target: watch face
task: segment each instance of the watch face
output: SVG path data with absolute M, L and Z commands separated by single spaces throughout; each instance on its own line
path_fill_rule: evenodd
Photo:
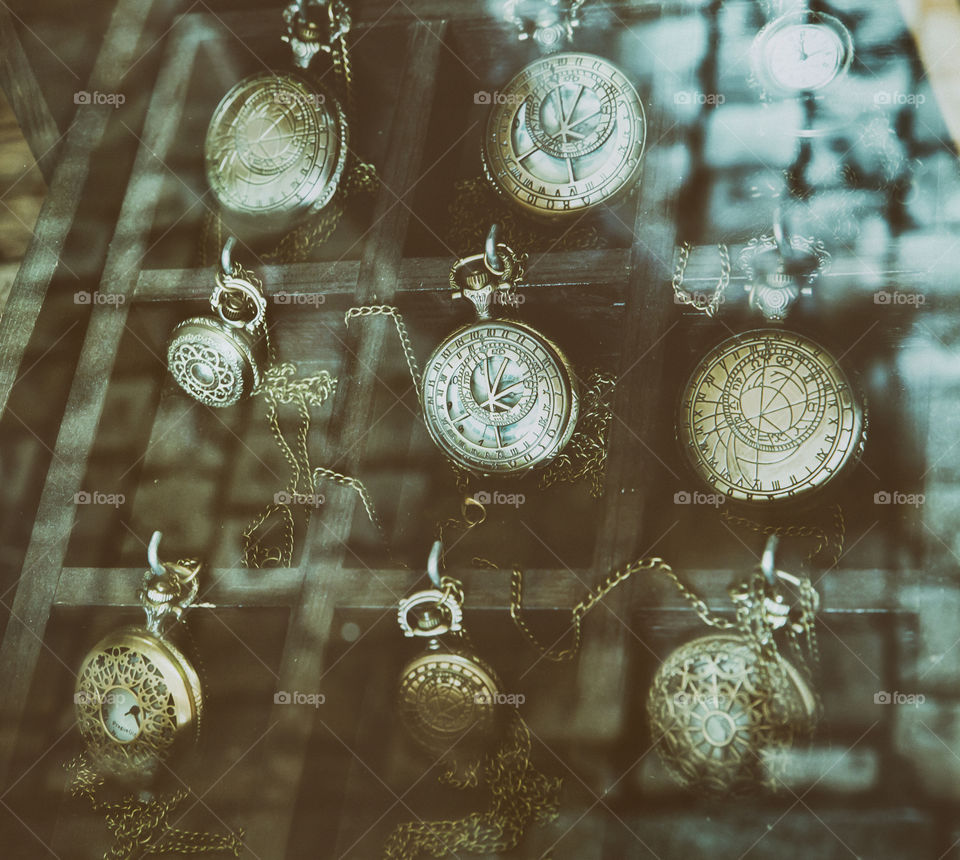
M 724 634 L 703 636 L 678 648 L 666 658 L 654 677 L 648 699 L 648 712 L 652 737 L 660 739 L 656 747 L 669 772 L 681 783 L 720 793 L 762 782 L 774 775 L 769 769 L 777 762 L 776 755 L 791 747 L 795 737 L 804 735 L 812 726 L 817 711 L 813 692 L 796 669 L 776 653 L 772 665 L 762 666 L 748 640 L 739 635 Z
M 495 729 L 499 685 L 492 671 L 477 659 L 457 654 L 432 652 L 415 659 L 402 672 L 398 689 L 398 702 L 401 719 L 415 740 L 429 750 L 438 754 L 447 752 L 461 738 L 466 737 L 471 744 L 483 743 Z
M 175 327 L 168 348 L 168 367 L 171 374 L 184 391 L 203 404 L 216 407 L 231 406 L 260 383 L 260 373 L 255 354 L 256 343 L 254 337 L 242 329 L 229 326 L 214 318 L 197 317 L 186 320 Z
M 506 87 L 497 93 L 488 121 L 483 147 L 483 165 L 488 178 L 507 198 L 540 215 L 557 215 L 584 210 L 605 203 L 636 183 L 645 142 L 646 130 L 644 110 L 635 88 L 617 68 L 602 58 L 586 54 L 560 53 L 539 59 L 523 69 Z
M 563 448 L 574 431 L 579 405 L 570 368 L 559 350 L 530 327 L 515 322 L 486 320 L 460 330 L 443 342 L 428 360 L 423 376 L 421 399 L 426 425 L 435 442 L 458 464 L 481 474 L 508 474 L 547 464 Z
M 202 706 L 199 678 L 191 665 L 176 648 L 142 628 L 124 628 L 105 637 L 86 656 L 79 672 L 74 698 L 80 731 L 97 768 L 125 777 L 149 774 L 158 762 L 166 759 L 182 739 L 196 737 Z
M 757 330 L 733 337 L 714 348 L 696 367 L 683 393 L 677 434 L 694 469 L 707 484 L 734 501 L 771 502 L 796 498 L 822 487 L 858 457 L 864 441 L 865 411 L 862 402 L 839 364 L 826 350 L 802 335 L 776 330 Z
M 208 181 L 221 206 L 227 211 L 248 216 L 296 217 L 318 211 L 330 201 L 341 178 L 347 151 L 347 126 L 342 109 L 332 96 L 293 74 L 259 74 L 241 81 L 226 94 L 211 118 L 205 144 L 205 162 Z
M 852 41 L 848 30 L 835 17 L 823 15 L 799 13 L 775 20 L 761 31 L 754 46 L 753 58 L 756 76 L 765 86 L 777 93 L 792 94 L 821 89 L 829 84 L 848 68 L 852 55 Z

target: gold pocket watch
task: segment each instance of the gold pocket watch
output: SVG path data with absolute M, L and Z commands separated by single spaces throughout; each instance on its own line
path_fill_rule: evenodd
M 151 567 L 145 574 L 139 597 L 147 619 L 144 625 L 123 627 L 108 634 L 93 647 L 82 662 L 75 687 L 77 722 L 89 755 L 98 769 L 120 777 L 143 777 L 150 774 L 178 748 L 191 746 L 198 737 L 203 708 L 198 672 L 168 636 L 195 600 L 198 590 L 199 562 L 160 563 L 155 560 L 160 533 L 156 532 L 151 543 Z
M 230 228 L 243 234 L 275 233 L 290 229 L 296 223 L 319 212 L 331 202 L 343 178 L 348 153 L 348 125 L 345 111 L 335 94 L 320 83 L 316 75 L 307 75 L 312 60 L 320 51 L 328 54 L 345 96 L 349 96 L 350 70 L 346 39 L 352 21 L 343 0 L 320 4 L 311 0 L 295 0 L 283 13 L 286 30 L 283 40 L 290 45 L 296 72 L 259 72 L 237 83 L 223 98 L 211 116 L 204 147 L 206 176 Z
M 102 813 L 115 842 L 105 856 L 128 859 L 150 855 L 228 853 L 239 857 L 244 831 L 222 834 L 181 830 L 176 826 L 187 813 L 175 814 L 191 794 L 181 781 L 173 792 L 153 793 L 165 782 L 163 770 L 192 750 L 198 738 L 204 708 L 199 672 L 170 638 L 197 597 L 200 563 L 191 559 L 172 563 L 158 561 L 157 552 L 161 534 L 154 532 L 148 550 L 149 565 L 138 596 L 147 619 L 144 625 L 123 627 L 102 638 L 86 655 L 78 672 L 74 696 L 77 722 L 86 750 L 65 766 L 72 772 L 71 794 L 88 799 L 94 810 Z
M 783 502 L 808 497 L 844 472 L 860 458 L 866 439 L 867 420 L 866 405 L 859 389 L 832 354 L 806 335 L 770 326 L 737 334 L 714 347 L 695 367 L 682 391 L 677 419 L 677 437 L 694 472 L 708 486 L 731 501 L 754 503 Z M 779 277 L 757 280 L 749 286 L 751 307 L 762 312 L 769 322 L 781 322 L 803 287 L 798 286 L 802 277 L 792 272 L 789 260 L 778 269 Z M 714 315 L 729 279 L 729 253 L 721 246 L 722 273 L 714 297 L 700 308 L 709 315 Z M 673 285 L 677 299 L 695 305 L 681 284 L 690 246 L 683 246 Z M 785 238 L 782 229 L 776 232 L 782 256 Z
M 572 216 L 608 203 L 635 186 L 638 178 L 646 139 L 646 121 L 643 105 L 632 82 L 606 58 L 584 53 L 556 50 L 572 37 L 583 0 L 574 0 L 565 11 L 556 3 L 543 3 L 534 25 L 519 17 L 516 0 L 504 3 L 505 18 L 518 27 L 521 40 L 531 38 L 546 54 L 526 66 L 498 92 L 488 118 L 482 145 L 482 167 L 487 180 L 501 195 L 530 214 L 549 217 Z
M 847 27 L 835 17 L 821 12 L 802 10 L 780 15 L 768 23 L 755 37 L 750 49 L 750 60 L 753 79 L 765 96 L 792 97 L 821 92 L 844 77 L 850 66 L 854 53 L 852 37 Z
M 647 710 L 652 739 L 668 772 L 683 786 L 714 793 L 728 793 L 761 786 L 774 787 L 784 775 L 785 758 L 797 742 L 811 735 L 822 710 L 811 679 L 818 656 L 814 623 L 820 597 L 809 581 L 773 568 L 776 535 L 769 539 L 761 564 L 748 581 L 730 590 L 737 609 L 735 622 L 713 615 L 687 590 L 680 588 L 706 624 L 716 631 L 682 645 L 666 657 L 656 672 L 648 695 Z M 785 636 L 793 660 L 782 655 L 774 634 Z M 798 598 L 795 606 L 788 605 L 786 583 Z
M 231 406 L 260 387 L 262 376 L 261 368 L 267 361 L 266 322 L 266 301 L 259 281 L 230 259 L 236 239 L 230 236 L 224 247 L 214 289 L 208 302 L 216 316 L 196 316 L 181 322 L 174 328 L 168 347 L 167 360 L 170 373 L 185 392 L 201 403 L 215 407 Z
M 519 321 L 494 318 L 491 309 L 496 304 L 510 304 L 511 290 L 522 276 L 522 261 L 507 245 L 495 243 L 497 227 L 493 227 L 484 253 L 459 259 L 451 269 L 450 280 L 454 298 L 467 298 L 476 310 L 478 320 L 453 332 L 436 348 L 426 363 L 419 392 L 424 420 L 434 442 L 458 465 L 481 475 L 521 473 L 549 463 L 571 439 L 580 409 L 574 372 L 562 351 L 533 327 Z
M 498 730 L 497 707 L 501 697 L 501 685 L 493 669 L 466 645 L 462 608 L 463 596 L 459 583 L 448 577 L 440 578 L 437 567 L 440 551 L 439 541 L 434 544 L 428 567 L 434 588 L 417 592 L 401 601 L 398 610 L 398 622 L 406 638 L 428 638 L 426 652 L 410 659 L 401 671 L 397 691 L 398 714 L 411 738 L 432 755 L 446 755 L 463 740 L 472 748 L 481 748 L 492 741 Z

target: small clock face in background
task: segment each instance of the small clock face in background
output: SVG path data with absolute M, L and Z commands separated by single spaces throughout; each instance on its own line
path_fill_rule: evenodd
M 846 72 L 852 59 L 853 51 L 852 39 L 848 30 L 837 18 L 817 13 L 797 13 L 775 19 L 760 31 L 750 52 L 754 75 L 763 88 L 775 94 L 787 96 L 820 90 L 828 86 Z
M 827 85 L 836 77 L 842 65 L 844 56 L 844 46 L 838 34 L 830 28 L 816 24 L 795 24 L 784 28 L 771 36 L 766 45 L 765 56 L 767 67 L 774 80 L 785 89 L 806 90 L 815 90 Z

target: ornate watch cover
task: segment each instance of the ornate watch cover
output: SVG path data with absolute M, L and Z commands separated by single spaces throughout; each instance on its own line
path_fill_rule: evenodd
M 796 740 L 811 731 L 817 708 L 815 696 L 798 671 L 777 653 L 774 665 L 765 667 L 743 635 L 714 634 L 686 643 L 668 656 L 655 675 L 648 698 L 648 715 L 652 737 L 669 772 L 683 785 L 714 792 L 730 792 L 770 782 L 776 771 L 778 757 L 791 748 Z
M 181 652 L 167 641 L 141 627 L 127 627 L 110 633 L 94 646 L 84 659 L 78 675 L 74 698 L 80 732 L 97 767 L 119 777 L 141 777 L 150 773 L 182 743 L 197 739 L 202 711 L 201 687 L 197 672 Z
M 802 334 L 771 329 L 761 329 L 739 334 L 719 344 L 697 364 L 683 392 L 677 424 L 678 438 L 695 472 L 709 485 L 732 500 L 747 502 L 776 502 L 795 499 L 819 489 L 858 459 L 865 441 L 866 418 L 864 402 L 837 361 L 828 351 Z
M 604 204 L 635 185 L 639 172 L 647 134 L 644 108 L 634 87 L 621 71 L 604 58 L 588 54 L 567 52 L 545 56 L 524 67 L 498 94 L 489 116 L 482 148 L 483 171 L 496 189 L 527 211 L 542 216 L 562 216 Z
M 210 120 L 205 143 L 205 166 L 209 184 L 223 211 L 237 219 L 256 219 L 256 228 L 283 229 L 326 206 L 334 195 L 344 171 L 348 142 L 348 130 L 345 113 L 337 100 L 323 88 L 297 73 L 261 73 L 247 78 L 235 85 L 223 98 Z

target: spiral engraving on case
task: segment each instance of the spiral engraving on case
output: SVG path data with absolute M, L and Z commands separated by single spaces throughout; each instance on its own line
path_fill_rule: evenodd
M 809 730 L 816 705 L 811 691 L 793 667 L 781 658 L 771 666 L 763 665 L 746 639 L 728 634 L 704 636 L 688 643 L 671 653 L 657 671 L 648 696 L 648 711 L 652 737 L 659 740 L 657 750 L 670 773 L 684 785 L 715 792 L 725 792 L 773 782 L 786 751 Z

